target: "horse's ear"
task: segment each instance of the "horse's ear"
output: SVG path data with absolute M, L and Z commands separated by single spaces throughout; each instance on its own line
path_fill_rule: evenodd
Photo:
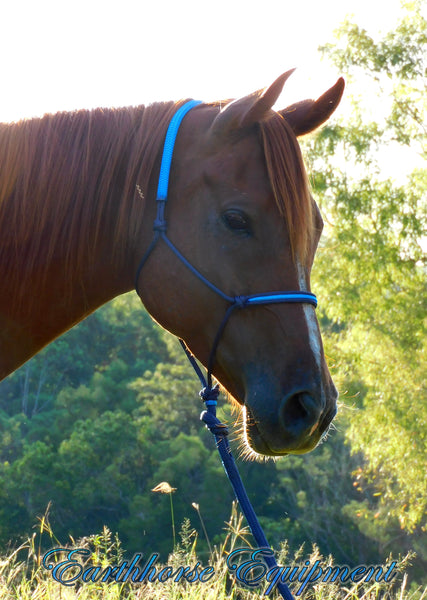
M 296 136 L 300 136 L 311 132 L 320 126 L 330 117 L 337 107 L 343 94 L 345 83 L 343 78 L 339 78 L 335 85 L 329 89 L 326 93 L 316 100 L 305 100 L 292 105 L 279 112 L 292 128 Z
M 229 103 L 219 114 L 215 119 L 211 127 L 211 132 L 222 135 L 227 134 L 234 130 L 248 127 L 265 119 L 281 93 L 285 83 L 294 70 L 293 69 L 283 74 L 269 87 Z

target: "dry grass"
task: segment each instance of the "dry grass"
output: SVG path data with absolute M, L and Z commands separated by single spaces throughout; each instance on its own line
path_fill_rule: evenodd
M 7 556 L 0 558 L 0 600 L 141 600 L 200 600 L 253 600 L 263 598 L 266 582 L 257 588 L 250 590 L 235 582 L 226 565 L 226 555 L 238 548 L 251 548 L 249 530 L 242 525 L 243 517 L 234 505 L 231 516 L 226 526 L 226 539 L 220 547 L 215 547 L 205 566 L 214 567 L 214 576 L 207 582 L 190 583 L 186 581 L 175 582 L 171 579 L 161 583 L 157 581 L 144 584 L 118 583 L 84 583 L 80 581 L 75 585 L 67 586 L 55 581 L 50 572 L 42 565 L 43 553 L 41 546 L 41 536 L 49 536 L 52 548 L 62 547 L 51 530 L 46 514 L 41 520 L 37 530 L 29 540 Z M 406 556 L 399 564 L 399 577 L 394 587 L 383 583 L 355 584 L 350 588 L 329 583 L 316 584 L 312 587 L 307 586 L 302 595 L 294 597 L 309 600 L 427 600 L 427 589 L 408 590 L 405 571 L 411 556 Z M 78 540 L 70 540 L 69 548 L 85 548 L 91 551 L 84 567 L 98 565 L 103 568 L 121 563 L 124 559 L 124 552 L 118 539 L 106 527 L 101 534 Z M 195 565 L 197 561 L 197 536 L 186 521 L 181 528 L 181 543 L 168 558 L 167 565 L 175 569 L 185 565 Z M 309 557 L 302 550 L 291 557 L 284 543 L 278 555 L 278 565 L 303 565 L 306 560 L 320 560 L 323 565 L 332 564 L 332 558 L 324 559 L 315 547 Z M 273 591 L 269 598 L 279 598 L 277 591 Z M 158 570 L 162 567 L 155 563 Z

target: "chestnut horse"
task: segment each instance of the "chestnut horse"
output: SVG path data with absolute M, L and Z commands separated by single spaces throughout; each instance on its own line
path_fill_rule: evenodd
M 138 264 L 150 244 L 156 208 L 155 196 L 163 142 L 169 122 L 182 103 L 156 103 L 147 107 L 83 110 L 0 125 L 0 379 L 12 372 L 39 350 L 109 300 L 132 289 Z M 312 131 L 328 119 L 340 101 L 344 86 L 342 78 L 317 101 L 305 100 L 278 112 L 272 109 L 290 72 L 277 79 L 270 87 L 233 102 L 201 104 L 188 113 L 179 130 L 172 163 L 167 210 L 169 238 L 194 267 L 229 296 L 287 290 L 309 291 L 310 270 L 322 228 L 321 216 L 311 196 L 297 137 Z M 271 304 L 233 313 L 217 348 L 213 375 L 244 409 L 244 439 L 253 451 L 267 455 L 307 452 L 316 446 L 336 413 L 337 394 L 326 364 L 314 307 L 307 304 Z M 138 284 L 143 303 L 153 318 L 169 331 L 183 339 L 201 363 L 206 364 L 219 325 L 226 309 L 226 301 L 204 285 L 162 242 L 157 244 L 143 268 Z

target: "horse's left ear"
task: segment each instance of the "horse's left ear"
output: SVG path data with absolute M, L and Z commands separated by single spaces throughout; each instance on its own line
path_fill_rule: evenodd
M 326 93 L 316 100 L 305 100 L 292 105 L 279 112 L 289 124 L 297 137 L 311 132 L 327 121 L 337 107 L 343 94 L 345 83 L 343 78 L 339 78 L 335 85 L 329 89 Z
M 286 81 L 295 69 L 293 69 L 281 75 L 271 86 L 264 90 L 260 90 L 230 103 L 220 112 L 213 122 L 210 130 L 215 134 L 225 135 L 237 129 L 246 128 L 265 119 L 281 93 L 284 85 Z

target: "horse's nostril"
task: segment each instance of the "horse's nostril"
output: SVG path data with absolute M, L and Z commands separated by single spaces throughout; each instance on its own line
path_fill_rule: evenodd
M 303 394 L 297 394 L 290 397 L 288 401 L 285 403 L 285 407 L 286 417 L 293 421 L 307 418 L 309 411 L 306 407 L 303 398 Z
M 320 415 L 320 409 L 314 398 L 307 392 L 299 392 L 285 397 L 281 407 L 281 419 L 282 425 L 288 434 L 298 437 L 311 432 L 316 428 Z

